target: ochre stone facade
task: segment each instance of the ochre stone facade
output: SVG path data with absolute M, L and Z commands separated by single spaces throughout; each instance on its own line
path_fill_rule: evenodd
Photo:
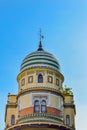
M 18 91 L 17 95 L 8 94 L 8 99 L 6 107 L 5 118 L 6 130 L 31 130 L 29 129 L 35 130 L 39 129 L 44 130 L 50 129 L 51 130 L 57 129 L 58 130 L 75 130 L 75 114 L 76 114 L 73 96 L 73 93 L 66 92 L 63 88 L 64 77 L 60 71 L 60 66 L 57 59 L 51 54 L 43 50 L 41 42 L 41 40 L 37 51 L 30 54 L 26 56 L 22 63 L 20 68 L 20 72 L 17 77 L 18 85 Z

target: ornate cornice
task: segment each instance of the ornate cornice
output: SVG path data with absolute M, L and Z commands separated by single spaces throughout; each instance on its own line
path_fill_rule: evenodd
M 56 93 L 54 94 L 59 95 L 63 97 L 64 99 L 63 93 L 62 95 L 61 91 L 59 91 L 53 88 L 51 88 L 44 86 L 40 86 L 38 87 L 39 86 L 35 87 L 25 89 L 18 93 L 17 98 L 22 95 L 27 93 L 40 91 L 45 92 Z
M 46 122 L 40 122 L 26 123 L 18 124 L 11 127 L 9 127 L 5 130 L 14 130 L 12 129 L 17 130 L 19 130 L 32 128 L 34 130 L 37 128 L 41 129 L 40 128 L 42 129 L 43 127 L 45 130 L 45 128 L 49 130 L 50 127 L 51 130 L 55 130 L 53 129 L 58 130 L 73 130 L 73 128 L 62 124 L 49 122 L 49 123 L 45 121 Z
M 75 104 L 71 103 L 66 103 L 64 104 L 64 108 L 68 109 L 66 108 L 70 108 L 74 109 L 75 115 L 76 113 L 76 109 Z

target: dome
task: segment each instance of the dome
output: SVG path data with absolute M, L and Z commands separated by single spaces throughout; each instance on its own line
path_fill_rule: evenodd
M 53 69 L 59 71 L 60 71 L 60 66 L 57 59 L 54 57 L 56 56 L 54 56 L 50 53 L 43 50 L 41 42 L 40 43 L 38 50 L 32 53 L 30 53 L 30 54 L 26 56 L 22 62 L 20 69 L 21 72 L 28 69 L 35 68 L 39 68 L 37 67 L 44 68 L 48 68 Z

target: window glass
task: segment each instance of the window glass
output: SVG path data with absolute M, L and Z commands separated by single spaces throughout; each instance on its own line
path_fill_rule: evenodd
M 46 101 L 44 99 L 41 104 L 41 112 L 46 112 Z
M 12 115 L 11 120 L 11 124 L 14 125 L 15 123 L 15 117 L 16 116 Z
M 37 99 L 35 102 L 35 105 L 39 105 L 39 101 Z
M 39 101 L 37 99 L 34 103 L 34 110 L 35 112 L 39 112 Z
M 38 83 L 42 83 L 43 82 L 43 78 L 42 74 L 39 74 L 38 79 Z
M 43 99 L 41 105 L 46 105 L 46 101 L 44 100 Z
M 41 102 L 37 100 L 35 100 L 34 103 L 34 112 L 46 112 L 46 102 L 47 101 L 43 100 Z
M 66 125 L 70 125 L 70 116 L 68 115 L 66 115 Z

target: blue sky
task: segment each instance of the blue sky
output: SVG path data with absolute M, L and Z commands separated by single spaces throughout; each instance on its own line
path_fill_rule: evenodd
M 12 0 L 0 0 L 0 62 L 0 87 L 1 85 L 0 94 L 0 130 L 4 130 L 4 120 L 5 106 L 7 99 L 7 95 L 9 92 L 15 94 L 13 93 L 17 93 L 18 88 L 18 84 L 17 83 L 16 78 L 20 70 L 20 65 L 24 57 L 28 54 L 33 51 L 36 51 L 38 46 L 39 40 L 39 28 L 42 28 L 42 32 L 44 36 L 43 42 L 43 46 L 44 50 L 48 51 L 55 55 L 58 59 L 61 66 L 61 71 L 65 78 L 64 86 L 65 84 L 67 87 L 71 87 L 74 93 L 74 97 L 76 106 L 76 130 L 86 130 L 87 128 L 87 119 L 85 115 L 87 115 L 87 99 L 86 101 L 87 95 L 87 40 L 87 1 L 85 0 Z

